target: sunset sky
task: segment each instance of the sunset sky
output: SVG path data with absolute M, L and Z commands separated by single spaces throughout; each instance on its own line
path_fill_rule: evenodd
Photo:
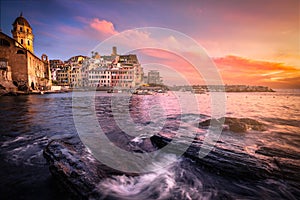
M 275 88 L 300 88 L 300 42 L 299 37 L 300 21 L 300 1 L 296 0 L 210 0 L 188 1 L 149 1 L 145 0 L 137 1 L 129 0 L 117 1 L 55 0 L 46 1 L 30 0 L 25 1 L 1 0 L 1 28 L 4 33 L 11 35 L 10 31 L 14 20 L 22 12 L 33 28 L 35 36 L 35 53 L 39 56 L 43 53 L 47 54 L 50 59 L 58 59 L 65 60 L 75 55 L 88 55 L 99 43 L 112 36 L 127 30 L 142 27 L 160 27 L 178 31 L 190 37 L 206 50 L 207 54 L 213 59 L 225 84 L 233 84 L 265 85 Z M 181 69 L 182 73 L 189 77 L 189 64 L 173 58 L 170 54 L 166 54 L 166 59 L 157 59 L 161 64 L 170 66 L 174 65 L 177 70 Z M 137 35 L 134 42 L 138 42 L 143 36 Z M 191 76 L 192 82 L 197 82 L 195 78 Z M 102 55 L 112 50 L 105 52 L 98 52 Z

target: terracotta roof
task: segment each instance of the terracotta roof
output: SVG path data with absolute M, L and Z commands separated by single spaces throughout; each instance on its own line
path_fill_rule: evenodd
M 23 17 L 22 12 L 19 17 L 16 18 L 13 24 L 13 26 L 18 25 L 16 24 L 23 25 L 27 26 L 31 28 L 31 27 L 28 21 Z

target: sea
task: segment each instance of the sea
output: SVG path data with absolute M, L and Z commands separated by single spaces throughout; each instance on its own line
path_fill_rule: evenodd
M 43 155 L 43 150 L 50 141 L 85 134 L 78 130 L 78 121 L 84 123 L 84 114 L 81 119 L 74 115 L 74 101 L 79 101 L 82 110 L 91 105 L 85 102 L 87 98 L 92 99 L 97 119 L 102 132 L 107 129 L 112 130 L 117 127 L 127 133 L 134 136 L 133 143 L 155 135 L 177 135 L 183 140 L 189 140 L 206 137 L 205 131 L 198 127 L 199 122 L 209 119 L 214 115 L 216 97 L 213 93 L 195 94 L 189 92 L 171 91 L 149 95 L 133 95 L 128 98 L 128 94 L 87 91 L 76 92 L 20 96 L 0 96 L 0 199 L 22 199 L 31 200 L 38 199 L 53 200 L 72 199 L 67 191 L 58 184 L 49 171 L 49 166 Z M 299 199 L 300 195 L 300 128 L 300 90 L 278 90 L 271 92 L 224 93 L 220 114 L 237 119 L 244 118 L 250 118 L 266 125 L 266 130 L 249 130 L 237 133 L 225 130 L 219 134 L 217 145 L 221 145 L 226 155 L 235 154 L 242 155 L 246 161 L 248 157 L 255 157 L 258 163 L 266 163 L 272 165 L 276 163 L 284 163 L 285 168 L 282 172 L 283 176 L 272 176 L 272 172 L 260 179 L 253 179 L 248 175 L 234 174 L 239 171 L 238 166 L 231 166 L 233 172 L 226 176 L 213 168 L 222 169 L 222 158 L 216 158 L 215 164 L 207 168 L 189 158 L 170 153 L 165 155 L 163 160 L 156 161 L 149 172 L 132 177 L 124 176 L 115 176 L 103 179 L 99 184 L 99 188 L 103 191 L 103 199 Z M 183 131 L 177 134 L 178 129 L 171 126 L 183 126 Z M 164 165 L 167 160 L 169 165 Z M 280 165 L 276 166 L 280 171 Z

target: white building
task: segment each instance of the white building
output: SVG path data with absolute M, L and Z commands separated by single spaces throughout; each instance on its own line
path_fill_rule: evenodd
M 112 56 L 101 56 L 97 53 L 91 58 L 85 60 L 82 67 L 81 71 L 82 79 L 82 85 L 88 87 L 113 87 L 132 88 L 142 84 L 143 70 L 138 60 L 136 55 L 117 55 L 114 47 Z

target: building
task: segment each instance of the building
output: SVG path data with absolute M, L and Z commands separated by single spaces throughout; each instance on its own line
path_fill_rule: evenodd
M 57 72 L 56 77 L 57 85 L 62 86 L 70 86 L 71 78 L 71 66 L 66 64 L 63 65 L 63 66 L 57 69 L 56 74 Z
M 60 60 L 50 60 L 50 65 L 52 81 L 57 85 L 61 86 L 80 87 L 82 86 L 81 68 L 84 60 L 86 59 L 86 56 L 78 55 L 79 56 L 74 56 L 64 62 Z
M 112 54 L 110 55 L 114 56 L 117 56 L 118 55 L 117 52 L 117 47 L 114 46 L 112 49 Z
M 64 66 L 64 62 L 61 60 L 57 59 L 55 60 L 50 60 L 50 64 L 51 78 L 53 84 L 57 84 L 57 79 L 58 79 L 57 75 L 58 73 L 57 71 L 61 69 Z
M 23 17 L 21 12 L 21 15 L 14 20 L 12 32 L 12 37 L 9 36 L 2 32 L 0 32 L 0 56 L 1 68 L 7 70 L 6 74 L 11 74 L 11 78 L 14 84 L 19 90 L 28 91 L 37 90 L 41 90 L 46 89 L 51 87 L 50 67 L 49 63 L 48 58 L 44 53 L 41 58 L 37 57 L 34 53 L 34 36 L 30 25 L 27 20 Z
M 144 79 L 146 79 L 148 84 L 162 84 L 162 82 L 159 71 L 155 70 L 152 70 L 148 72 L 148 76 Z
M 142 67 L 138 60 L 137 56 L 132 54 L 128 55 L 117 55 L 117 48 L 113 46 L 113 50 L 111 56 L 101 56 L 97 53 L 93 53 L 92 58 L 86 59 L 82 67 L 81 73 L 82 77 L 82 85 L 86 87 L 111 87 L 132 88 L 138 86 L 142 83 L 143 71 Z

